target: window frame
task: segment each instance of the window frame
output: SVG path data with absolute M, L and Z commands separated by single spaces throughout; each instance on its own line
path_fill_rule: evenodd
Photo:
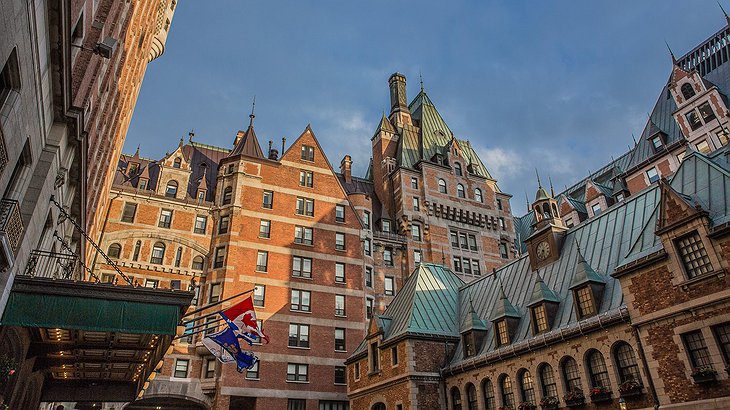
M 207 225 L 208 217 L 204 215 L 196 215 L 194 225 L 193 233 L 198 234 L 205 234 L 207 230 Z M 200 223 L 202 220 L 202 226 Z
M 125 202 L 120 220 L 121 222 L 130 223 L 134 223 L 136 215 L 137 208 L 137 204 L 132 202 Z M 131 217 L 128 211 L 131 209 Z
M 173 377 L 176 378 L 187 378 L 189 374 L 189 367 L 190 361 L 189 359 L 185 359 L 177 358 L 175 361 L 175 365 L 173 371 Z M 178 372 L 182 372 L 184 375 L 180 376 Z M 184 364 L 183 368 L 181 369 L 179 365 Z
M 158 223 L 158 227 L 167 229 L 171 228 L 174 211 L 170 209 L 162 208 L 159 216 Z
M 310 313 L 311 311 L 311 290 L 296 289 L 292 288 L 290 296 L 290 311 Z
M 309 258 L 296 255 L 292 255 L 292 277 L 312 279 L 312 268 L 313 262 L 312 258 Z M 299 270 L 295 269 L 297 259 L 299 262 Z M 308 269 L 304 269 L 308 265 Z
M 287 348 L 310 349 L 310 325 L 301 323 L 289 323 L 289 328 Z

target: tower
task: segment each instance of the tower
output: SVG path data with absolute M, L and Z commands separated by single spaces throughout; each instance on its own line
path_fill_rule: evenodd
M 531 206 L 535 218 L 534 227 L 534 232 L 530 237 L 525 240 L 528 250 L 530 262 L 532 270 L 536 270 L 543 266 L 553 262 L 559 258 L 563 240 L 564 232 L 568 229 L 563 222 L 560 216 L 557 201 L 555 200 L 552 187 L 551 188 L 551 195 L 543 188 L 538 173 L 538 189 L 536 195 L 535 200 Z

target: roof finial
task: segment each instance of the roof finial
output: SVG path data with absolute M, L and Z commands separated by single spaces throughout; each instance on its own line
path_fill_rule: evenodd
M 423 79 L 421 71 L 419 69 L 419 76 L 420 88 L 421 92 L 425 92 L 424 91 Z
M 497 274 L 497 272 L 495 268 L 494 269 L 493 267 L 492 272 L 495 278 L 498 282 L 500 287 L 501 294 L 501 298 L 506 299 L 506 295 L 504 289 L 503 284 L 500 277 Z
M 634 146 L 638 145 L 637 141 L 633 132 L 632 133 L 632 137 L 634 144 Z
M 551 177 L 549 174 L 549 180 L 551 193 L 551 197 L 555 197 L 553 186 L 552 179 L 551 181 Z
M 665 39 L 665 43 L 670 53 L 671 58 L 674 65 L 677 65 L 677 60 L 667 41 Z
M 525 192 L 525 196 L 528 213 L 530 211 L 531 205 L 530 207 L 529 197 L 526 191 Z
M 195 135 L 194 127 L 193 129 L 192 127 L 188 134 L 189 136 L 189 142 L 192 142 Z
M 729 25 L 730 23 L 730 18 L 719 1 L 718 0 L 718 4 L 722 11 L 725 18 Z
M 250 116 L 249 114 L 250 120 L 249 128 L 250 127 L 252 127 L 253 121 L 255 117 L 255 113 L 254 115 L 255 109 L 255 105 L 256 97 L 255 95 L 253 96 L 252 109 Z
M 134 157 L 139 157 L 140 147 L 139 143 L 136 150 L 136 151 L 134 155 Z
M 539 188 L 542 188 L 540 179 L 538 170 L 539 169 L 535 168 L 537 179 L 538 184 Z

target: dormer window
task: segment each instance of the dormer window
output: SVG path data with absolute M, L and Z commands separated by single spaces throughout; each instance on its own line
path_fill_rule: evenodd
M 681 86 L 681 92 L 685 100 L 688 100 L 695 96 L 695 92 L 693 87 L 692 87 L 691 83 L 686 83 Z
M 463 353 L 466 358 L 474 356 L 476 353 L 474 335 L 472 331 L 463 333 Z
M 700 236 L 697 231 L 695 231 L 676 240 L 676 247 L 681 258 L 684 269 L 689 280 L 712 271 L 712 265 Z
M 201 202 L 205 200 L 206 192 L 205 190 L 199 190 L 198 189 L 197 196 L 198 201 L 202 201 Z
M 390 220 L 384 219 L 381 222 L 382 232 L 387 233 L 389 233 L 391 230 Z
M 172 180 L 167 183 L 165 194 L 166 197 L 175 198 L 176 198 L 178 188 L 178 184 L 177 181 Z
M 496 337 L 496 342 L 499 347 L 511 344 L 510 343 L 510 337 L 508 325 L 506 319 L 502 319 L 494 322 Z
M 146 190 L 148 181 L 146 178 L 140 178 L 138 184 L 138 189 L 141 190 Z
M 531 308 L 533 331 L 535 335 L 548 331 L 550 328 L 547 316 L 546 308 L 544 302 Z
M 454 167 L 454 171 L 456 176 L 461 176 L 463 175 L 462 171 L 462 167 L 460 163 L 456 162 L 455 161 Z
M 129 177 L 136 175 L 138 170 L 139 170 L 139 164 L 137 163 L 129 163 L 128 170 L 128 176 L 131 176 Z
M 574 290 L 574 291 L 578 314 L 581 319 L 595 315 L 596 313 L 595 303 L 594 303 L 592 290 L 590 286 L 591 285 L 587 285 Z
M 173 168 L 181 168 L 181 160 L 178 156 L 174 161 L 173 164 Z
M 651 139 L 651 141 L 655 152 L 659 152 L 663 147 L 663 143 L 662 139 L 660 135 L 658 135 Z

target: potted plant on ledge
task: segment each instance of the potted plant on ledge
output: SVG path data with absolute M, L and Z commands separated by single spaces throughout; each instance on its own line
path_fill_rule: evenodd
M 632 378 L 631 378 L 620 384 L 618 389 L 621 397 L 625 398 L 638 396 L 642 394 L 642 385 Z
M 568 393 L 563 397 L 567 407 L 576 407 L 581 406 L 585 404 L 585 397 L 583 393 L 580 389 L 573 389 L 568 391 Z
M 604 386 L 596 386 L 591 389 L 590 393 L 591 401 L 595 403 L 600 402 L 604 402 L 612 400 L 611 396 L 613 391 L 608 387 Z
M 559 405 L 559 401 L 557 397 L 553 396 L 548 396 L 541 399 L 540 404 L 541 408 L 544 410 L 553 410 L 558 409 Z
M 710 366 L 701 366 L 693 369 L 691 375 L 693 379 L 696 384 L 710 383 L 715 381 L 717 376 L 717 372 Z
M 524 401 L 526 402 L 522 402 L 518 407 L 518 410 L 536 410 L 536 405 L 530 402 Z

